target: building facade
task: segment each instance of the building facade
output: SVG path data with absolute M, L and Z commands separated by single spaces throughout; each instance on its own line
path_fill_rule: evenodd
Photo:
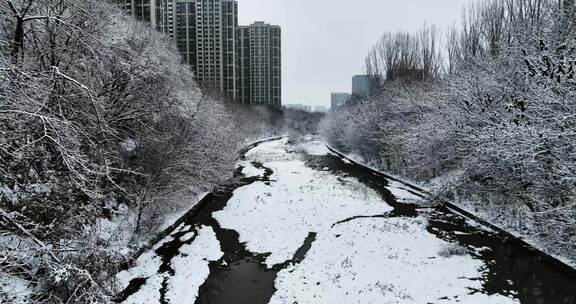
M 116 0 L 119 6 L 140 20 L 148 22 L 159 31 L 168 35 L 174 40 L 185 62 L 190 65 L 194 72 L 198 83 L 207 90 L 217 90 L 230 99 L 246 104 L 265 104 L 281 107 L 281 27 L 261 22 L 257 22 L 249 26 L 238 26 L 238 4 L 236 0 Z
M 312 107 L 309 105 L 307 105 L 300 103 L 296 104 L 286 104 L 283 108 L 295 110 L 305 111 L 308 112 L 312 112 Z
M 282 93 L 281 87 L 282 83 L 281 76 L 281 28 L 276 25 L 272 25 L 262 22 L 256 22 L 248 26 L 243 26 L 239 28 L 239 95 L 239 101 L 244 104 L 262 104 L 280 107 L 282 103 L 281 99 Z
M 175 0 L 175 12 L 174 23 L 175 33 L 174 38 L 184 61 L 191 66 L 195 72 L 197 68 L 196 53 L 197 42 L 196 44 L 196 0 Z
M 175 39 L 175 34 L 176 22 L 175 18 L 176 0 L 159 0 L 158 3 L 159 12 L 158 13 L 156 29 L 161 32 L 167 34 L 170 38 Z
M 342 92 L 338 92 L 336 93 L 331 93 L 331 110 L 335 110 L 344 105 L 350 100 L 351 96 L 351 94 Z
M 352 95 L 356 97 L 357 98 L 367 98 L 370 94 L 370 79 L 368 75 L 355 75 L 352 79 Z
M 222 1 L 222 34 L 223 68 L 223 82 L 222 89 L 228 97 L 234 100 L 238 98 L 239 91 L 238 90 L 238 42 L 238 5 L 237 1 L 227 0 Z
M 314 112 L 319 113 L 326 113 L 328 110 L 327 106 L 321 105 L 317 105 L 316 107 L 315 105 Z
M 176 30 L 175 38 L 178 48 L 184 59 L 192 68 L 195 73 L 198 83 L 208 90 L 219 90 L 227 97 L 235 100 L 238 96 L 237 79 L 238 55 L 237 51 L 238 5 L 237 1 L 231 0 L 176 0 L 176 16 L 174 26 Z
M 238 32 L 238 76 L 237 81 L 239 92 L 238 98 L 238 102 L 242 104 L 251 104 L 251 96 L 250 92 L 251 88 L 251 67 L 250 36 L 250 26 L 240 26 Z
M 174 0 L 116 0 L 116 2 L 120 8 L 124 10 L 129 14 L 133 15 L 136 19 L 150 23 L 153 28 L 174 38 L 174 19 L 173 21 L 174 13 Z

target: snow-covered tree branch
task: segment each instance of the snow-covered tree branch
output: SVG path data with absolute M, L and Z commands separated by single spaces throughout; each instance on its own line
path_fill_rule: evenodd
M 473 6 L 464 12 L 461 30 L 452 29 L 447 35 L 446 51 L 434 47 L 437 35 L 433 30 L 415 35 L 404 33 L 385 35 L 368 56 L 368 72 L 385 77 L 380 93 L 365 102 L 331 113 L 323 123 L 323 132 L 332 143 L 388 171 L 437 186 L 438 194 L 462 202 L 471 202 L 475 208 L 485 211 L 495 221 L 537 239 L 555 252 L 574 259 L 576 244 L 573 237 L 576 195 L 576 165 L 574 136 L 576 103 L 576 48 L 573 1 L 539 0 L 489 0 Z M 439 77 L 418 77 L 403 70 L 423 72 Z M 430 54 L 448 54 L 445 70 L 439 56 Z

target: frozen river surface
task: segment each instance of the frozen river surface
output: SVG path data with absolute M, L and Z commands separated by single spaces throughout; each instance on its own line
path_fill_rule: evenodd
M 118 275 L 118 281 L 126 289 L 119 301 L 125 303 L 303 304 L 392 303 L 462 303 L 497 304 L 518 303 L 569 304 L 576 303 L 576 279 L 542 260 L 538 253 L 532 252 L 484 227 L 441 207 L 427 208 L 420 205 L 421 193 L 401 183 L 385 179 L 330 153 L 320 139 L 310 136 L 297 145 L 285 139 L 264 143 L 247 152 L 234 182 L 227 188 L 207 196 L 198 211 L 193 213 L 169 236 L 139 258 L 137 266 Z

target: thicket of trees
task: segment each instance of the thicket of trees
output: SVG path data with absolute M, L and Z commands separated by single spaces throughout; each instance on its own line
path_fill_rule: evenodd
M 422 182 L 442 182 L 437 194 L 461 202 L 467 202 L 484 211 L 492 220 L 538 240 L 553 252 L 576 259 L 576 98 L 576 9 L 573 1 L 541 0 L 489 0 L 470 7 L 464 14 L 462 28 L 446 33 L 442 49 L 438 42 L 439 33 L 432 28 L 413 34 L 386 34 L 367 58 L 367 69 L 378 85 L 372 97 L 360 104 L 346 107 L 329 115 L 322 124 L 323 133 L 331 143 L 342 149 L 360 156 L 383 169 Z
M 0 3 L 0 301 L 9 303 L 18 295 L 6 293 L 4 287 L 18 282 L 27 286 L 35 303 L 107 303 L 114 292 L 114 273 L 131 258 L 129 248 L 136 250 L 160 225 L 169 210 L 188 207 L 197 193 L 210 190 L 231 176 L 239 151 L 247 138 L 283 132 L 291 123 L 285 119 L 275 123 L 282 114 L 263 107 L 246 107 L 224 103 L 199 91 L 189 66 L 184 65 L 176 48 L 167 38 L 151 30 L 149 26 L 133 20 L 102 0 L 7 0 Z
M 390 82 L 398 79 L 425 80 L 432 80 L 437 78 L 441 75 L 442 69 L 442 54 L 440 44 L 440 33 L 435 26 L 424 26 L 420 31 L 415 34 L 402 32 L 394 33 L 385 33 L 366 58 L 366 70 L 373 80 L 373 89 L 377 89 L 382 86 L 384 80 Z

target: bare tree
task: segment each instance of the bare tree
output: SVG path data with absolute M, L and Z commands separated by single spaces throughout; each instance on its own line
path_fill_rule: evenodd
M 576 212 L 576 166 L 574 132 L 576 125 L 576 50 L 573 1 L 541 0 L 492 0 L 472 6 L 463 13 L 463 24 L 460 30 L 452 29 L 447 36 L 448 74 L 432 82 L 387 82 L 381 94 L 374 96 L 367 102 L 343 108 L 328 115 L 322 124 L 323 133 L 333 145 L 362 157 L 369 163 L 399 175 L 426 182 L 442 180 L 437 194 L 456 200 L 462 199 L 472 203 L 493 221 L 536 239 L 551 251 L 573 259 L 576 246 L 573 237 Z M 367 69 L 375 75 L 386 75 L 387 80 L 396 78 L 406 70 L 424 69 L 424 75 L 435 75 L 434 52 L 436 41 L 433 32 L 425 30 L 415 35 L 400 33 L 396 35 L 386 34 L 367 57 Z
M 414 34 L 400 32 L 395 34 L 385 33 L 366 58 L 366 69 L 368 74 L 373 78 L 375 83 L 382 85 L 381 79 L 386 79 L 387 81 L 402 80 L 419 80 L 424 81 L 436 79 L 442 75 L 443 63 L 442 53 L 439 40 L 440 37 L 439 32 L 434 26 L 429 27 L 425 26 L 418 33 Z
M 79 0 L 11 0 L 0 2 L 2 33 L 0 41 L 0 209 L 1 255 L 11 259 L 0 271 L 38 283 L 37 294 L 57 303 L 106 303 L 113 290 L 113 274 L 129 257 L 110 244 L 111 237 L 91 232 L 104 220 L 114 220 L 117 215 L 125 219 L 117 230 L 128 234 L 121 246 L 130 246 L 129 241 L 147 237 L 144 232 L 156 228 L 171 207 L 185 208 L 195 195 L 215 187 L 231 174 L 243 136 L 236 128 L 235 118 L 221 101 L 206 97 L 194 82 L 194 75 L 188 66 L 183 65 L 176 47 L 165 37 L 155 32 L 146 24 L 135 22 L 105 1 Z M 27 250 L 14 251 L 23 239 Z

